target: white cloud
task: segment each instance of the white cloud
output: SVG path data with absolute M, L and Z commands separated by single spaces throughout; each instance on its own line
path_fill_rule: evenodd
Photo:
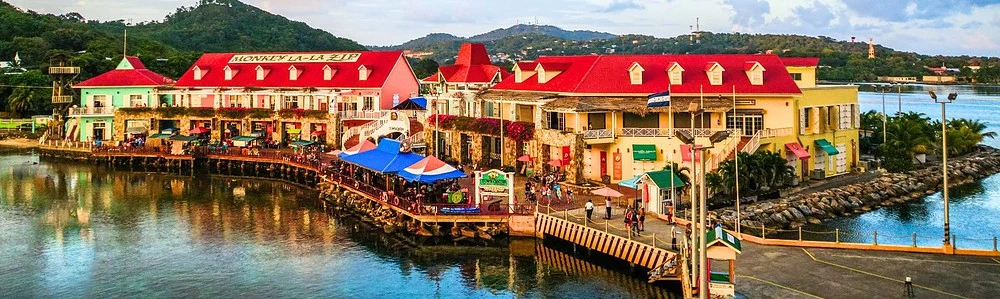
M 971 54 L 996 56 L 1000 51 L 996 44 L 1000 37 L 1000 0 L 821 0 L 799 1 L 755 0 L 552 0 L 548 1 L 526 0 L 422 0 L 414 1 L 380 0 L 351 1 L 343 0 L 247 0 L 247 3 L 330 32 L 335 35 L 353 39 L 363 44 L 376 45 L 396 44 L 434 32 L 444 32 L 462 36 L 468 36 L 519 23 L 533 22 L 537 18 L 539 22 L 565 28 L 604 31 L 617 34 L 630 33 L 669 37 L 686 33 L 699 17 L 702 30 L 719 32 L 788 33 L 828 36 L 846 41 L 852 35 L 866 41 L 868 36 L 874 37 L 876 42 L 895 49 L 931 54 Z M 103 20 L 130 19 L 136 22 L 162 19 L 178 7 L 194 5 L 194 0 L 146 0 L 139 2 L 132 0 L 7 0 L 16 6 L 44 13 L 80 12 L 85 18 Z

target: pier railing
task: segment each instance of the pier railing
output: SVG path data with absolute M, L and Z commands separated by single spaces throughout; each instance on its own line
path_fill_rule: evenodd
M 937 252 L 943 249 L 939 244 L 944 243 L 941 235 L 919 235 L 915 232 L 908 234 L 895 234 L 876 231 L 864 232 L 842 231 L 838 228 L 833 231 L 817 231 L 800 228 L 792 229 L 774 229 L 763 227 L 742 226 L 742 235 L 787 245 L 794 245 L 798 243 L 803 246 L 810 246 L 825 245 L 832 248 L 863 247 L 871 249 L 882 249 L 901 251 L 929 251 Z M 972 254 L 984 254 L 1000 256 L 997 236 L 972 238 L 962 237 L 952 233 L 950 243 L 951 247 L 962 252 Z

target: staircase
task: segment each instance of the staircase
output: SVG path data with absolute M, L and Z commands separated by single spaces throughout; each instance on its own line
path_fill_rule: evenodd
M 660 265 L 649 271 L 648 272 L 649 278 L 648 282 L 653 283 L 658 281 L 671 280 L 680 280 L 681 274 L 681 264 L 678 260 L 678 255 L 672 255 L 667 261 Z
M 359 143 L 362 138 L 367 138 L 369 136 L 383 125 L 387 123 L 388 121 L 384 119 L 378 119 L 366 123 L 362 125 L 349 128 L 342 134 L 342 149 L 346 149 Z M 353 140 L 353 143 L 348 142 Z

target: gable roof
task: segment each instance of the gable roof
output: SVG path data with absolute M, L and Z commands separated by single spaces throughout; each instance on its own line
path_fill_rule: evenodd
M 734 85 L 739 94 L 802 94 L 777 55 L 731 54 L 701 55 L 665 55 L 598 55 L 576 56 L 543 56 L 529 63 L 518 62 L 520 69 L 533 69 L 535 64 L 543 64 L 546 69 L 553 64 L 564 64 L 568 66 L 563 71 L 543 84 L 532 78 L 535 74 L 525 77 L 521 83 L 506 79 L 491 88 L 495 90 L 546 92 L 564 94 L 626 95 L 641 96 L 664 91 L 670 82 L 666 71 L 676 62 L 681 68 L 700 70 L 715 63 L 727 70 L 737 70 L 738 75 L 724 75 L 722 85 L 711 85 L 708 76 L 705 72 L 683 72 L 681 85 L 671 85 L 671 94 L 699 94 L 699 88 L 703 86 L 705 94 L 731 94 Z M 764 72 L 763 85 L 753 85 L 743 71 L 745 61 L 756 61 L 770 71 Z M 623 72 L 634 63 L 638 63 L 648 70 L 658 70 L 643 72 L 643 84 L 631 84 L 628 72 Z
M 814 67 L 818 66 L 819 58 L 815 57 L 782 57 L 781 60 L 785 66 L 800 67 Z
M 463 43 L 461 47 L 454 65 L 445 66 L 439 67 L 438 72 L 423 79 L 424 82 L 438 82 L 440 77 L 444 78 L 445 82 L 454 83 L 490 83 L 499 74 L 502 80 L 511 74 L 508 71 L 491 63 L 489 56 L 484 45 L 480 43 Z
M 174 80 L 154 72 L 147 69 L 138 57 L 128 56 L 121 61 L 116 69 L 104 73 L 74 85 L 74 88 L 91 87 L 123 87 L 132 86 L 137 87 L 146 86 L 151 87 L 168 86 L 174 84 Z
M 657 171 L 653 171 L 647 172 L 643 175 L 647 177 L 659 188 L 664 189 L 671 188 L 672 185 L 675 188 L 681 187 L 685 186 L 684 182 L 671 170 L 661 170 Z
M 737 253 L 741 253 L 741 241 L 737 238 L 723 229 L 721 226 L 718 226 L 706 232 L 706 247 L 710 247 L 716 244 L 722 244 L 732 249 Z
M 263 53 L 204 53 L 177 82 L 177 87 L 230 87 L 297 88 L 315 87 L 320 88 L 373 88 L 382 87 L 398 61 L 403 58 L 402 51 L 359 51 L 355 52 L 281 52 Z M 257 80 L 256 72 L 239 72 L 230 80 L 224 80 L 224 71 L 209 71 L 202 76 L 201 80 L 194 80 L 193 68 L 197 67 L 203 70 L 221 70 L 228 65 L 249 67 L 256 70 L 260 67 L 265 73 L 263 80 Z M 330 80 L 324 80 L 324 69 L 328 66 L 337 71 Z M 243 58 L 250 56 L 263 57 L 255 62 L 247 61 L 243 62 L 233 61 L 236 56 Z M 359 80 L 359 74 L 362 65 L 368 72 L 367 80 Z M 333 60 L 332 56 L 351 56 L 356 55 L 356 59 Z M 300 73 L 295 80 L 290 80 L 289 72 L 295 70 Z M 274 61 L 266 61 L 268 57 L 273 57 Z M 301 58 L 290 61 L 288 57 Z

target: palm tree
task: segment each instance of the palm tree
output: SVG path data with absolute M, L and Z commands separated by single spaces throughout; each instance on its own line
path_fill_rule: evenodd
M 690 179 L 690 170 L 688 167 L 682 166 L 675 162 L 671 162 L 669 165 L 665 165 L 661 170 L 673 170 L 673 174 L 679 178 L 686 186 L 691 186 Z
M 28 112 L 34 110 L 35 106 L 32 91 L 30 88 L 19 87 L 14 89 L 8 99 L 8 111 L 18 113 L 23 113 Z

